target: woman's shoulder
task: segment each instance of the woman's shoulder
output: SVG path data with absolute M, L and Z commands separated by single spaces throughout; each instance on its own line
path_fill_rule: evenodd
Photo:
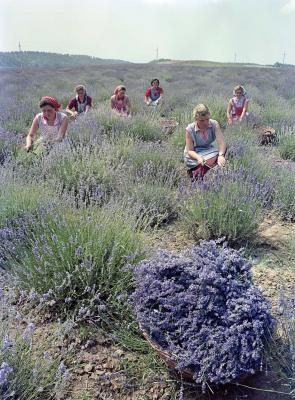
M 191 131 L 194 130 L 195 126 L 195 122 L 191 122 L 193 123 L 188 124 L 186 128 L 187 131 Z
M 63 120 L 67 115 L 65 113 L 58 111 L 57 113 Z
M 39 122 L 37 123 L 40 124 L 42 117 L 42 112 L 41 112 L 37 114 L 36 114 L 34 118 L 34 122 L 35 121 Z
M 215 126 L 219 126 L 219 124 L 217 120 L 211 119 L 209 121 L 209 127 L 210 125 L 215 128 L 217 127 Z

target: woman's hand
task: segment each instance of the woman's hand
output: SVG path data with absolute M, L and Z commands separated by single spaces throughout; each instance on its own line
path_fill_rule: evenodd
M 200 156 L 199 155 L 197 159 L 198 163 L 199 164 L 201 165 L 204 166 L 205 162 L 204 158 Z
M 225 157 L 220 155 L 219 154 L 217 162 L 219 166 L 224 167 L 226 163 Z
M 25 150 L 28 152 L 32 150 L 32 144 L 28 144 L 24 146 Z

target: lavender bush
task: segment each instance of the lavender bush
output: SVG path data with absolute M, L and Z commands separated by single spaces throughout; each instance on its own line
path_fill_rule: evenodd
M 163 251 L 153 258 L 141 262 L 135 269 L 136 289 L 131 299 L 136 317 L 141 326 L 158 345 L 169 352 L 177 363 L 179 371 L 187 369 L 191 370 L 195 381 L 205 388 L 207 384 L 225 384 L 248 374 L 253 374 L 260 363 L 264 347 L 264 336 L 274 328 L 274 321 L 270 314 L 270 306 L 260 291 L 252 285 L 251 265 L 240 253 L 225 246 L 219 248 L 216 242 L 210 241 L 193 248 L 186 256 L 179 256 Z
M 191 189 L 190 187 L 188 193 L 179 193 L 182 200 L 181 211 L 181 219 L 185 230 L 196 239 L 207 238 L 216 238 L 224 236 L 231 242 L 246 241 L 252 238 L 257 232 L 259 225 L 263 219 L 263 204 L 268 202 L 269 192 L 269 187 L 258 183 L 256 179 L 248 174 L 246 170 L 241 168 L 237 170 L 220 169 L 213 173 L 206 175 L 203 181 L 197 181 Z
M 276 175 L 274 179 L 275 185 L 275 191 L 273 203 L 273 209 L 277 212 L 279 216 L 286 220 L 291 221 L 295 221 L 295 177 L 294 170 L 292 166 L 284 165 L 276 169 Z
M 114 207 L 107 210 L 103 209 L 98 213 L 68 213 L 61 209 L 44 207 L 39 209 L 39 213 L 34 215 L 28 214 L 19 220 L 14 221 L 12 228 L 7 233 L 12 244 L 6 251 L 4 268 L 16 279 L 18 287 L 25 291 L 27 298 L 40 307 L 49 310 L 53 316 L 58 315 L 65 315 L 69 312 L 76 314 L 81 319 L 100 318 L 106 309 L 106 305 L 114 301 L 121 292 L 130 286 L 130 272 L 124 270 L 124 266 L 132 260 L 140 258 L 142 243 L 132 222 L 125 219 Z
M 91 205 L 96 204 L 101 205 L 108 200 L 111 194 L 116 191 L 116 170 L 109 167 L 108 160 L 103 151 L 98 148 L 92 149 L 80 146 L 75 149 L 71 149 L 67 143 L 62 143 L 54 149 L 47 156 L 43 158 L 38 168 L 32 168 L 32 174 L 38 175 L 37 179 L 46 181 L 50 186 L 55 188 L 58 193 L 67 193 L 74 201 L 76 205 Z
M 127 185 L 122 192 L 124 198 L 121 200 L 126 201 L 126 207 L 131 210 L 138 219 L 145 222 L 143 226 L 147 225 L 153 227 L 158 226 L 164 223 L 168 223 L 172 221 L 177 217 L 178 209 L 175 190 L 169 186 L 169 182 L 160 182 L 160 184 L 142 181 L 138 184 L 131 185 Z
M 47 400 L 56 399 L 56 396 L 61 395 L 66 386 L 69 372 L 65 366 L 58 357 L 54 358 L 37 347 L 36 343 L 35 332 L 35 324 L 30 321 L 24 324 L 22 318 L 13 305 L 15 301 L 13 291 L 3 287 L 3 282 L 1 278 L 0 293 L 0 319 L 1 323 L 0 328 L 0 398 L 3 400 L 25 400 L 29 399 L 36 400 Z
M 20 138 L 18 135 L 11 133 L 2 131 L 0 127 L 0 165 L 2 165 L 6 162 L 10 161 L 16 155 L 17 151 L 17 147 L 20 140 Z
M 268 345 L 269 361 L 273 369 L 277 371 L 288 383 L 292 394 L 295 395 L 295 319 L 295 296 L 294 291 L 281 290 L 278 300 L 278 328 L 276 334 L 272 335 L 269 341 Z
M 55 202 L 51 192 L 44 189 L 44 187 L 37 187 L 31 184 L 26 185 L 14 179 L 10 176 L 6 177 L 0 175 L 1 182 L 3 186 L 1 189 L 0 198 L 1 207 L 0 208 L 0 227 L 5 227 L 7 222 L 8 221 L 12 221 L 21 217 L 24 212 L 30 213 L 37 210 L 41 202 L 46 203 L 50 199 L 51 204 Z
M 122 153 L 121 154 L 121 161 L 125 167 L 123 169 L 122 180 L 125 175 L 129 182 L 132 181 L 136 183 L 144 181 L 152 183 L 156 182 L 161 184 L 164 188 L 168 182 L 169 187 L 173 186 L 177 187 L 183 174 L 182 166 L 180 162 L 181 158 L 176 156 L 173 147 L 165 143 L 146 143 L 136 142 Z
M 295 161 L 295 135 L 293 132 L 293 135 L 286 135 L 280 138 L 278 149 L 281 158 L 289 160 Z

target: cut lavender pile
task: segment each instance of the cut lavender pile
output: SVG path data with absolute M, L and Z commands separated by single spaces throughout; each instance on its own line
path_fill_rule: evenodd
M 203 242 L 198 246 L 194 247 L 186 257 L 163 252 L 152 259 L 141 262 L 135 269 L 136 289 L 132 296 L 132 301 L 137 319 L 150 338 L 173 356 L 179 370 L 190 369 L 194 375 L 194 380 L 205 388 L 206 384 L 224 384 L 238 379 L 244 375 L 254 373 L 261 361 L 265 336 L 274 329 L 274 321 L 270 313 L 270 306 L 259 290 L 252 285 L 251 264 L 243 258 L 240 252 L 226 247 L 219 248 L 215 241 Z

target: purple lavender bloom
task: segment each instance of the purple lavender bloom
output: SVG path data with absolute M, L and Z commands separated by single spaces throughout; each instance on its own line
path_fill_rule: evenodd
M 215 241 L 204 242 L 194 248 L 185 255 L 179 256 L 166 252 L 162 252 L 152 259 L 141 262 L 135 269 L 136 288 L 131 300 L 138 321 L 151 338 L 164 349 L 173 354 L 180 370 L 187 369 L 193 371 L 195 381 L 200 384 L 224 384 L 237 379 L 242 375 L 251 373 L 260 365 L 264 344 L 264 338 L 274 327 L 274 321 L 270 314 L 270 305 L 259 290 L 252 285 L 251 264 L 243 258 L 241 252 L 229 248 L 224 245 L 220 248 Z
M 0 387 L 6 385 L 8 376 L 10 374 L 14 371 L 13 370 L 9 365 L 8 363 L 4 362 L 3 362 L 0 367 Z
M 77 247 L 76 251 L 75 249 L 75 254 L 77 257 L 81 257 L 82 253 L 82 249 L 80 245 L 79 247 Z
M 23 336 L 22 334 L 24 340 L 30 340 L 32 337 L 34 333 L 35 329 L 35 324 L 33 322 L 29 322 L 23 334 Z
M 2 349 L 4 350 L 9 348 L 13 346 L 11 345 L 13 345 L 11 340 L 7 337 L 5 337 L 2 342 Z

